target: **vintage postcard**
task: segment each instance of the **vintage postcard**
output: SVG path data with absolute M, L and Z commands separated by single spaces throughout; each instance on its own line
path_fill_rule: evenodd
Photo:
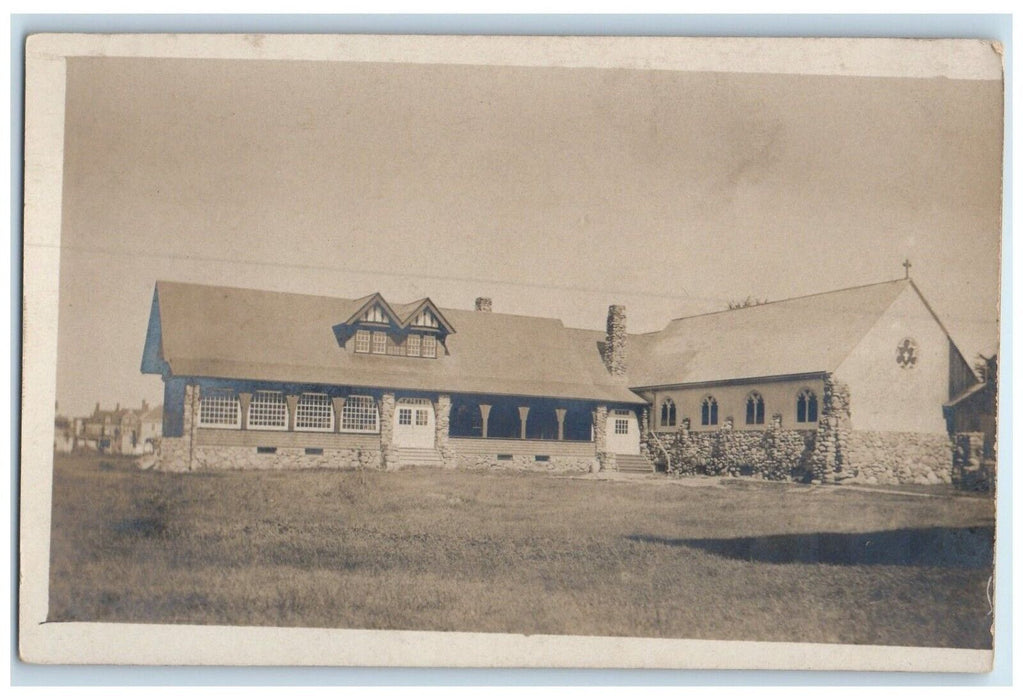
M 36 35 L 27 42 L 20 655 L 36 663 L 839 669 L 986 672 L 992 665 L 1003 128 L 1003 56 L 999 44 L 978 40 L 700 39 L 627 37 Z

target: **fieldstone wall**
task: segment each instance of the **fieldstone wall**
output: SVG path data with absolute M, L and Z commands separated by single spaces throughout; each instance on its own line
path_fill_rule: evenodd
M 455 456 L 455 463 L 458 468 L 476 470 L 508 469 L 547 472 L 591 472 L 596 471 L 598 463 L 596 458 L 588 457 L 575 457 L 551 455 L 548 461 L 536 461 L 532 455 L 513 455 L 510 459 L 498 460 L 496 455 L 476 454 L 460 454 Z
M 381 463 L 380 451 L 355 448 L 349 449 L 323 449 L 322 454 L 307 454 L 304 448 L 288 447 L 278 447 L 274 453 L 261 453 L 254 447 L 224 446 L 195 446 L 193 453 L 193 470 L 287 470 L 310 469 L 378 469 Z
M 178 438 L 162 437 L 154 440 L 155 453 L 156 457 L 155 467 L 159 470 L 177 472 L 184 472 L 189 470 L 190 454 L 190 442 L 188 438 L 182 437 Z
M 675 433 L 659 433 L 657 437 L 670 455 L 670 472 L 678 476 L 700 474 L 734 476 L 755 476 L 772 480 L 808 480 L 810 472 L 809 465 L 813 449 L 813 433 L 809 431 L 786 430 L 781 427 L 781 421 L 776 419 L 768 430 L 735 430 L 727 421 L 721 430 L 710 432 L 692 432 L 686 423 Z M 651 454 L 661 453 L 651 437 L 646 441 Z
M 846 448 L 847 462 L 855 471 L 854 481 L 869 484 L 891 484 L 904 483 L 927 484 L 952 483 L 952 444 L 947 435 L 904 432 L 850 431 Z

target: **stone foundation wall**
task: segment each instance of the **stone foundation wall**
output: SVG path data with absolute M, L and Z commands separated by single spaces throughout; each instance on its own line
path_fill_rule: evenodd
M 852 481 L 869 484 L 889 484 L 904 483 L 927 484 L 952 483 L 952 447 L 950 439 L 946 435 L 936 434 L 900 432 L 854 431 L 848 433 L 848 440 L 845 451 L 848 465 L 854 473 Z
M 188 471 L 190 467 L 190 441 L 186 438 L 178 438 L 163 437 L 155 439 L 155 451 L 157 468 L 165 471 L 180 472 Z
M 509 469 L 544 472 L 594 472 L 598 470 L 599 464 L 596 457 L 576 457 L 551 455 L 548 461 L 536 461 L 532 455 L 512 455 L 511 459 L 498 460 L 496 455 L 478 454 L 457 454 L 455 458 L 456 467 L 464 469 L 477 470 Z
M 278 447 L 274 453 L 259 453 L 255 447 L 223 446 L 195 446 L 193 453 L 193 470 L 264 470 L 333 469 L 379 469 L 383 465 L 380 450 L 352 449 L 323 449 L 322 454 L 306 454 L 305 448 L 285 447 Z

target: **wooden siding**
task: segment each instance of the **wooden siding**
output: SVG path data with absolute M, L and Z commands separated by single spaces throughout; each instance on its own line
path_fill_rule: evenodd
M 450 438 L 449 445 L 457 454 L 479 454 L 492 455 L 501 454 L 524 455 L 543 455 L 573 457 L 595 457 L 595 447 L 593 442 L 585 441 L 526 440 L 516 439 Z
M 231 446 L 304 447 L 334 449 L 365 449 L 376 450 L 380 449 L 380 434 L 333 433 L 306 431 L 284 432 L 278 431 L 216 429 L 198 428 L 196 435 L 196 444 L 200 446 Z

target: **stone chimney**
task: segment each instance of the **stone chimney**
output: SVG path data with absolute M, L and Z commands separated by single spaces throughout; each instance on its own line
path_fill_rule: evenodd
M 475 310 L 482 312 L 492 312 L 492 299 L 487 297 L 477 297 L 475 300 Z
M 616 376 L 624 375 L 626 371 L 626 363 L 627 341 L 625 307 L 621 305 L 611 305 L 608 310 L 604 359 L 605 363 L 611 375 Z
M 100 410 L 100 402 L 97 401 L 95 407 L 94 411 L 94 415 L 98 414 Z

